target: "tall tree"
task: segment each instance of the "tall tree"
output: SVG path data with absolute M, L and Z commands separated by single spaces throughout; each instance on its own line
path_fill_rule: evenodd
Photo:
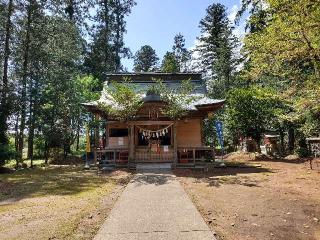
M 236 37 L 233 35 L 231 26 L 228 18 L 226 9 L 224 5 L 217 3 L 219 4 L 213 4 L 207 8 L 206 15 L 200 22 L 200 26 L 202 35 L 199 38 L 199 44 L 196 50 L 200 53 L 203 67 L 207 77 L 209 89 L 212 95 L 216 97 L 225 97 L 227 91 L 231 88 L 234 74 L 236 70 L 237 60 L 235 53 L 238 43 Z
M 106 0 L 100 1 L 100 0 L 96 2 L 97 4 L 97 12 L 94 18 L 95 23 L 92 30 L 93 34 L 92 35 L 93 40 L 89 47 L 88 56 L 87 56 L 84 64 L 87 72 L 92 74 L 101 81 L 103 81 L 105 72 L 118 72 L 122 70 L 121 59 L 123 57 L 130 57 L 131 53 L 124 43 L 123 37 L 126 30 L 125 16 L 129 15 L 132 8 L 135 4 L 135 0 Z
M 188 50 L 185 46 L 185 40 L 184 36 L 180 33 L 174 37 L 174 46 L 173 44 L 172 50 L 177 61 L 179 66 L 179 72 L 184 72 L 188 70 L 187 67 L 187 62 L 190 60 L 191 56 L 190 52 Z
M 27 105 L 27 80 L 29 76 L 29 62 L 31 38 L 31 27 L 33 19 L 33 15 L 34 9 L 35 9 L 37 4 L 35 0 L 30 0 L 27 5 L 26 7 L 26 11 L 25 30 L 25 34 L 23 42 L 22 66 L 22 70 L 21 75 L 22 75 L 21 90 L 21 112 L 19 132 L 18 149 L 18 155 L 20 159 L 21 160 L 23 156 L 24 141 L 25 127 L 26 123 Z
M 318 33 L 320 30 L 319 20 L 320 14 L 320 2 L 309 0 L 289 1 L 269 0 L 265 2 L 267 7 L 265 10 L 269 16 L 266 27 L 260 31 L 249 34 L 245 37 L 244 44 L 244 48 L 251 60 L 251 67 L 246 73 L 246 77 L 256 81 L 260 81 L 267 78 L 274 83 L 281 82 L 283 86 L 278 90 L 285 99 L 291 101 L 294 107 L 295 111 L 285 117 L 289 120 L 296 122 L 299 119 L 303 125 L 303 132 L 307 135 L 319 134 L 319 124 L 318 117 L 320 113 L 318 97 L 319 92 L 320 62 L 320 37 Z M 312 130 L 309 126 L 313 126 Z
M 249 13 L 249 18 L 247 18 L 246 23 L 246 30 L 249 30 L 250 33 L 252 33 L 260 31 L 267 25 L 268 12 L 266 10 L 266 4 L 265 0 L 242 0 L 241 2 L 241 6 L 239 10 L 236 15 L 235 23 L 238 24 L 241 19 L 247 10 Z
M 0 70 L 1 84 L 0 89 L 2 89 L 2 79 L 3 73 L 2 75 L 3 70 L 4 50 L 5 29 L 6 17 L 6 5 L 4 1 L 0 1 Z M 0 92 L 1 94 L 1 90 Z M 1 95 L 0 97 L 1 99 Z
M 122 70 L 121 59 L 123 57 L 131 57 L 131 53 L 129 49 L 130 48 L 125 47 L 124 38 L 124 34 L 126 31 L 126 27 L 125 16 L 126 16 L 131 13 L 131 8 L 135 5 L 135 1 L 133 0 L 114 0 L 113 7 L 113 18 L 115 19 L 113 29 L 114 32 L 113 37 L 113 46 L 115 58 L 115 71 L 117 72 L 121 70 Z
M 167 52 L 164 56 L 163 61 L 162 59 L 161 70 L 163 72 L 172 72 L 170 73 L 176 72 L 180 72 L 180 67 L 175 55 L 171 52 Z
M 50 50 L 46 53 L 45 66 L 46 71 L 44 73 L 46 77 L 46 81 L 43 90 L 40 121 L 39 125 L 45 137 L 47 148 L 54 147 L 64 147 L 65 154 L 69 152 L 70 146 L 75 141 L 75 134 L 77 127 L 78 112 L 77 107 L 78 102 L 76 101 L 77 95 L 75 91 L 76 78 L 80 71 L 79 63 L 80 64 L 82 49 L 82 40 L 79 31 L 74 23 L 59 17 L 48 17 L 45 31 L 50 33 L 49 37 L 43 47 Z
M 148 45 L 144 45 L 146 46 L 142 46 L 135 54 L 134 59 L 134 71 L 139 72 L 146 72 L 155 71 L 157 68 L 157 66 L 159 59 L 157 55 L 155 50 L 150 46 Z
M 27 122 L 28 132 L 28 149 L 27 156 L 31 161 L 31 166 L 33 162 L 35 132 L 38 127 L 39 118 L 40 114 L 40 107 L 42 96 L 42 91 L 46 83 L 46 75 L 44 70 L 46 63 L 46 57 L 48 49 L 45 49 L 44 47 L 48 37 L 46 32 L 42 31 L 46 28 L 47 19 L 44 12 L 44 6 L 39 4 L 35 4 L 33 9 L 33 13 L 32 26 L 30 33 L 32 39 L 30 42 L 29 65 L 27 93 L 28 107 L 28 118 Z
M 259 147 L 262 134 L 278 121 L 277 117 L 281 108 L 281 104 L 279 98 L 272 89 L 253 87 L 246 88 L 239 88 L 231 90 L 228 94 L 228 106 L 226 109 L 226 124 L 228 135 L 228 137 L 232 138 L 231 141 L 237 141 L 241 137 L 250 137 L 256 141 Z
M 5 146 L 8 144 L 7 132 L 6 132 L 8 127 L 7 124 L 7 119 L 9 115 L 9 110 L 8 101 L 7 97 L 9 88 L 8 83 L 8 70 L 9 66 L 10 46 L 10 40 L 12 28 L 12 17 L 14 8 L 13 4 L 13 0 L 9 0 L 7 7 L 6 15 L 5 19 L 4 41 L 3 60 L 2 82 L 1 84 L 0 109 L 0 147 Z

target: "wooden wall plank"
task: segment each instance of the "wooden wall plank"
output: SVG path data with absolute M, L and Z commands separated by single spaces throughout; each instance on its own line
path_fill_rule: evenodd
M 201 119 L 190 119 L 186 121 L 183 120 L 178 122 L 177 125 L 177 141 L 178 147 L 182 147 L 186 146 L 191 147 L 198 147 L 202 146 L 201 135 Z

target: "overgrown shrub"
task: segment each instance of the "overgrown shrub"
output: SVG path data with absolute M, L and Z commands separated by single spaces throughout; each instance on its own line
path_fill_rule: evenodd
M 298 146 L 299 146 L 297 150 L 296 151 L 296 155 L 297 153 L 299 157 L 306 157 L 310 156 L 310 152 L 309 152 L 307 143 L 306 142 L 305 138 L 300 138 L 298 142 Z
M 303 147 L 300 147 L 296 150 L 296 154 L 300 157 L 306 157 L 310 156 L 310 154 L 308 148 Z
M 33 157 L 36 159 L 39 158 L 43 158 L 45 155 L 45 140 L 43 136 L 41 135 L 39 136 L 37 136 L 34 140 L 35 153 Z
M 0 145 L 0 166 L 3 166 L 5 164 L 6 160 L 14 159 L 16 156 L 16 152 L 13 146 L 9 145 Z

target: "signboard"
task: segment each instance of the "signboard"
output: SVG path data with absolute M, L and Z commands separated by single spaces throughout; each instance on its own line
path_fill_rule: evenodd
M 119 146 L 123 146 L 124 144 L 124 138 L 123 137 L 119 137 L 118 140 L 118 144 Z
M 151 152 L 157 152 L 158 150 L 158 145 L 156 144 L 151 144 Z
M 218 141 L 220 146 L 221 146 L 223 152 L 224 145 L 223 132 L 223 123 L 220 121 L 215 121 L 215 125 L 217 133 Z

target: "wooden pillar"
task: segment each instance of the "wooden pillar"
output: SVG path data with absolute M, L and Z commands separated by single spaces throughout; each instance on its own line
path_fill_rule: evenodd
M 107 121 L 106 126 L 105 132 L 106 136 L 106 140 L 105 145 L 107 149 L 109 146 L 109 124 Z
M 99 126 L 95 126 L 94 131 L 94 144 L 95 150 L 99 145 Z M 97 122 L 100 118 L 99 114 L 96 113 L 95 115 L 95 119 Z
M 175 121 L 172 127 L 173 131 L 173 143 L 174 159 L 174 167 L 176 166 L 178 158 L 177 157 L 178 146 L 177 141 L 177 122 Z
M 204 123 L 203 125 L 204 121 L 204 118 L 201 118 L 200 121 L 200 129 L 201 141 L 201 145 L 204 146 L 205 146 L 204 130 Z
M 196 156 L 195 151 L 197 150 L 193 149 L 193 165 L 195 165 L 196 161 L 195 163 Z
M 212 143 L 212 153 L 213 161 L 215 161 L 215 139 L 216 137 L 213 130 L 212 140 L 213 138 Z M 214 113 L 210 112 L 208 114 L 208 118 L 210 121 L 213 117 L 213 114 Z
M 129 127 L 129 155 L 128 159 L 129 157 L 129 162 L 132 162 L 133 161 L 135 156 L 134 155 L 135 148 L 134 143 L 134 125 L 130 124 Z
M 93 150 L 94 154 L 94 164 L 97 164 L 97 150 L 99 146 L 99 142 L 100 138 L 99 133 L 99 125 L 96 125 L 94 128 L 94 146 Z M 98 113 L 95 113 L 95 119 L 98 123 L 98 120 L 100 120 L 100 117 Z
M 96 165 L 97 163 L 97 150 L 95 147 L 94 152 L 94 163 L 92 164 Z

